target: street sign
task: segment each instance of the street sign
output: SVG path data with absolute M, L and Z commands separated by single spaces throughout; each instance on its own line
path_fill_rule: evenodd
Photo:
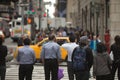
M 27 10 L 27 14 L 30 14 L 28 15 L 33 14 L 33 15 L 36 14 L 36 12 L 28 11 Z

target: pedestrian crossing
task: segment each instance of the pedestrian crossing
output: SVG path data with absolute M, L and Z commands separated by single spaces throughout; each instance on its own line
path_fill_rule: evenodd
M 19 66 L 17 65 L 10 65 L 7 67 L 6 76 L 6 80 L 18 80 L 18 70 Z M 34 68 L 32 78 L 32 80 L 45 80 L 44 73 L 44 71 L 43 66 L 39 65 L 35 65 Z M 60 66 L 61 69 L 64 69 L 64 77 L 60 80 L 68 80 L 67 67 L 65 66 Z M 95 80 L 92 76 L 89 80 Z M 91 73 L 92 75 L 92 70 Z M 117 80 L 119 79 L 114 79 Z
M 7 68 L 6 75 L 6 80 L 18 80 L 18 70 L 19 66 L 17 65 L 11 65 Z M 44 71 L 43 66 L 36 66 L 35 64 L 32 77 L 33 80 L 44 80 Z M 61 80 L 68 80 L 67 71 L 66 72 L 66 67 L 59 67 L 63 69 L 64 69 L 64 79 Z

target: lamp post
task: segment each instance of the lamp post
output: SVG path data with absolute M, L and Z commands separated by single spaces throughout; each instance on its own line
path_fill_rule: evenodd
M 39 31 L 41 27 L 41 0 L 39 0 L 39 10 L 38 8 L 39 14 Z

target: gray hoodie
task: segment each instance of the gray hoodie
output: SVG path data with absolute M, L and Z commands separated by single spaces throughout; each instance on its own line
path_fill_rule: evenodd
M 98 53 L 94 56 L 93 69 L 93 76 L 105 75 L 110 74 L 110 69 L 109 71 L 108 64 L 112 65 L 110 64 L 112 64 L 112 60 L 110 58 L 108 53 L 106 52 L 102 53 Z

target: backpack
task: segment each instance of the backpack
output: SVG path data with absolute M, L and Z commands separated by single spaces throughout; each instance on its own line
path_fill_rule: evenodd
M 74 71 L 81 71 L 86 70 L 87 66 L 86 57 L 86 53 L 85 48 L 80 47 L 76 47 L 73 52 L 72 56 L 72 60 L 73 66 Z

